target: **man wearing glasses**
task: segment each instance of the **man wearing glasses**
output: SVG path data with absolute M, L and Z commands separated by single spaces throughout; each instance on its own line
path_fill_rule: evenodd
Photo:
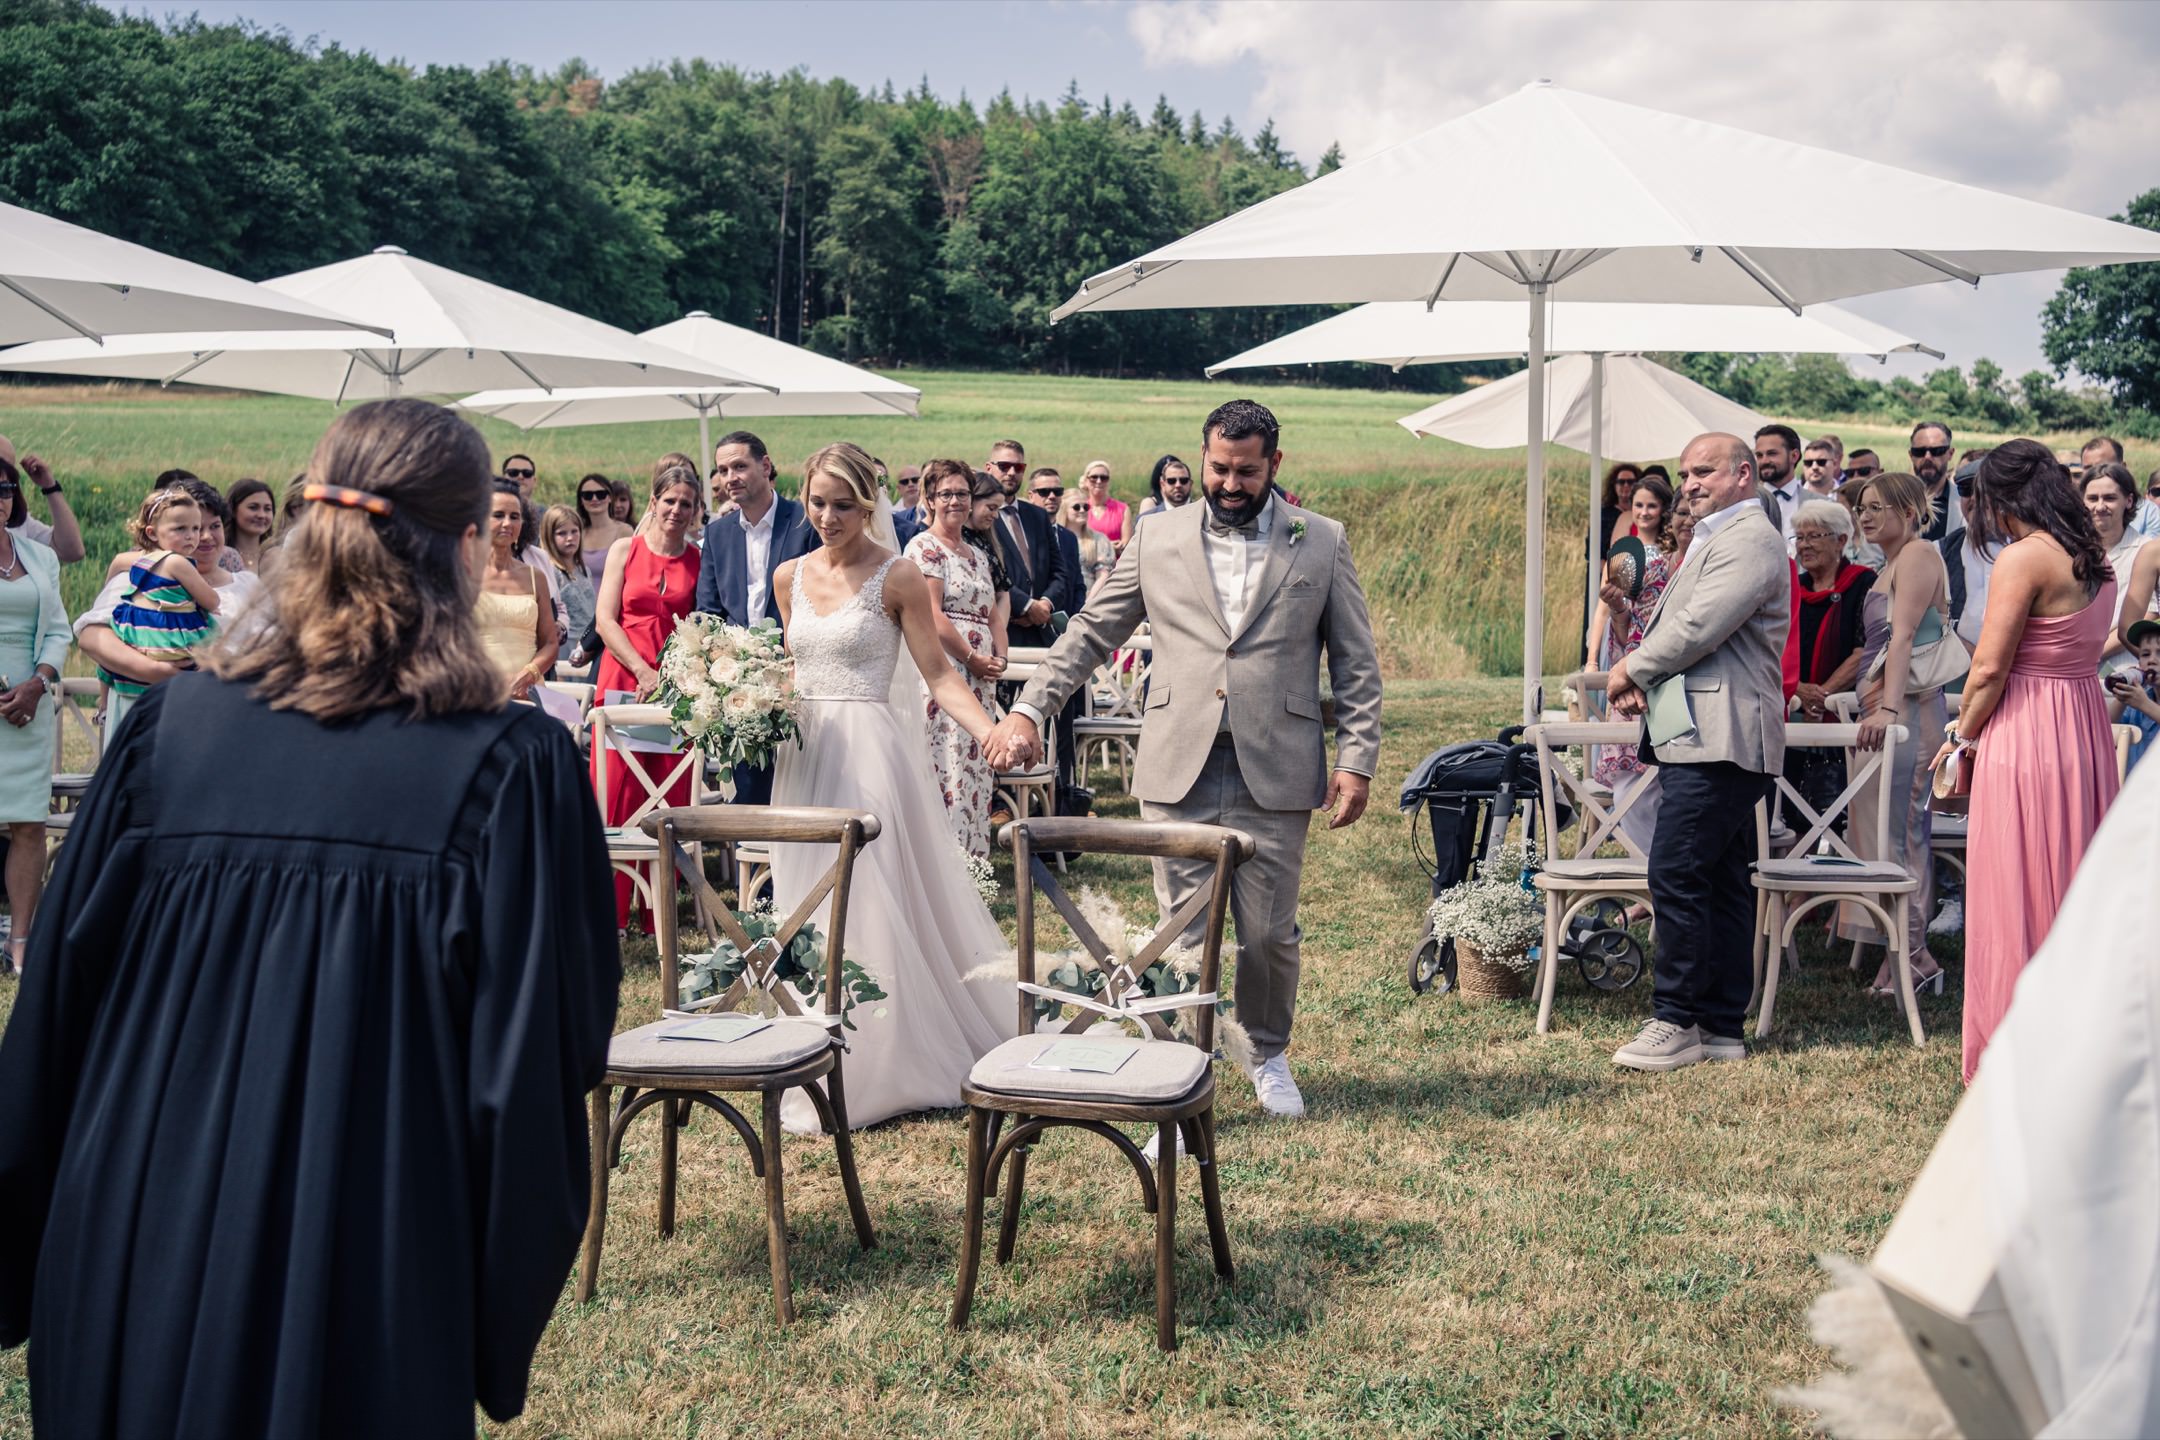
M 530 457 L 520 454 L 513 454 L 506 457 L 502 463 L 502 475 L 517 485 L 524 499 L 531 501 L 536 484 L 536 465 Z
M 1028 478 L 1028 494 L 1031 502 L 1052 517 L 1052 535 L 1059 553 L 1059 574 L 1064 583 L 1053 597 L 1055 609 L 1074 615 L 1084 606 L 1085 598 L 1082 561 L 1077 537 L 1055 519 L 1065 493 L 1060 473 L 1055 468 L 1043 467 L 1035 470 Z
M 1000 440 L 991 447 L 988 470 L 1004 492 L 1007 501 L 996 522 L 1024 563 L 1010 575 L 1012 616 L 1008 629 L 1012 646 L 1047 647 L 1056 640 L 1050 625 L 1055 596 L 1061 594 L 1059 549 L 1051 533 L 1053 527 L 1047 515 L 1036 505 L 1018 503 L 1026 464 L 1024 448 L 1017 440 Z
M 1803 498 L 1827 498 L 1834 495 L 1839 481 L 1839 462 L 1833 436 L 1808 442 L 1804 450 L 1801 465 L 1801 485 L 1806 494 Z
M 1942 422 L 1924 421 L 1915 426 L 1908 441 L 1911 471 L 1922 483 L 1929 497 L 1930 517 L 1921 537 L 1931 542 L 1939 542 L 1951 531 L 1964 528 L 1964 521 L 1958 507 L 1952 503 L 1949 480 L 1953 439 L 1950 427 Z

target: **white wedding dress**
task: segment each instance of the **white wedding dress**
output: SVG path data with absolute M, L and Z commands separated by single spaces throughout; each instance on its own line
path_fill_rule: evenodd
M 859 591 L 830 614 L 818 615 L 801 586 L 802 561 L 795 566 L 787 640 L 795 661 L 802 745 L 783 747 L 777 757 L 772 803 L 776 806 L 823 806 L 868 811 L 881 821 L 881 834 L 857 855 L 847 917 L 846 954 L 875 976 L 888 998 L 856 1007 L 844 1062 L 849 1119 L 855 1129 L 910 1111 L 958 1106 L 963 1081 L 976 1060 L 1014 1033 L 1016 1002 L 1012 973 L 969 982 L 962 977 L 1011 953 L 966 871 L 943 809 L 921 714 L 903 712 L 893 699 L 895 666 L 903 661 L 901 630 L 884 608 L 884 579 L 897 556 L 887 560 Z M 836 853 L 834 847 L 787 844 L 773 847 L 775 909 L 786 916 L 814 886 Z M 817 1128 L 809 1099 L 793 1090 L 786 1098 L 782 1122 L 797 1133 Z

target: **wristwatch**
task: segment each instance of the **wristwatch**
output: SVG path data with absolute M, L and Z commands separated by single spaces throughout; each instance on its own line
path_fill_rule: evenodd
M 40 493 L 49 496 L 61 493 L 63 487 L 57 480 L 51 487 L 38 486 Z

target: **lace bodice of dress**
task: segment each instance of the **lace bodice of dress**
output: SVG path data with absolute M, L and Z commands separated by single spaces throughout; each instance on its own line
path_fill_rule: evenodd
M 796 563 L 791 588 L 791 613 L 787 639 L 795 661 L 797 692 L 807 700 L 887 701 L 900 648 L 901 630 L 884 609 L 882 596 L 886 574 L 898 556 L 888 558 L 858 592 L 830 614 L 819 615 L 806 596 L 802 582 L 803 563 Z

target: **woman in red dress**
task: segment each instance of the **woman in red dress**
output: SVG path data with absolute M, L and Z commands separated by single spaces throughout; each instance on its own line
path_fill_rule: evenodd
M 657 661 L 676 624 L 693 609 L 701 555 L 689 539 L 699 513 L 699 478 L 692 462 L 671 455 L 656 470 L 647 512 L 630 537 L 617 541 L 609 548 L 596 605 L 595 624 L 604 646 L 595 695 L 601 704 L 633 694 L 638 702 L 650 701 L 658 685 Z M 648 792 L 617 755 L 609 757 L 608 781 L 599 796 L 606 824 L 620 826 L 636 811 Z M 618 926 L 628 925 L 633 890 L 627 876 L 616 876 Z M 629 757 L 657 782 L 674 760 L 664 755 Z M 689 800 L 687 774 L 666 794 L 669 805 L 686 805 Z M 596 746 L 594 765 L 597 786 L 600 755 Z

